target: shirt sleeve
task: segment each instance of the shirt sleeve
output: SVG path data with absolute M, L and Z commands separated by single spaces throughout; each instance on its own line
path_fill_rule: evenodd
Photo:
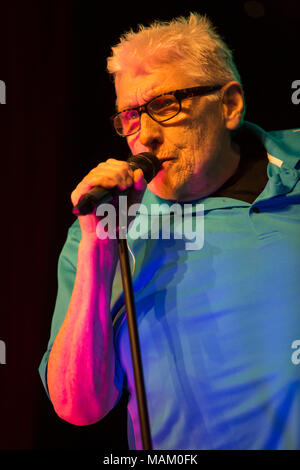
M 67 238 L 59 257 L 58 264 L 57 278 L 58 282 L 58 288 L 54 312 L 51 324 L 50 337 L 46 351 L 43 356 L 39 368 L 39 373 L 46 392 L 50 399 L 47 383 L 47 365 L 52 346 L 64 320 L 70 302 L 76 275 L 79 243 L 81 239 L 81 232 L 78 220 L 77 219 L 69 229 Z M 124 372 L 120 364 L 118 351 L 115 350 L 116 359 L 115 384 L 120 393 L 119 398 L 120 398 L 123 386 L 124 378 Z M 120 307 L 122 300 L 120 289 L 119 274 L 117 270 L 114 283 L 112 300 Z

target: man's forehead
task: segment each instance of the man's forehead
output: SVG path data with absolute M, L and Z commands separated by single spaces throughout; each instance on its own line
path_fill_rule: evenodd
M 130 90 L 125 90 L 120 91 L 117 95 L 116 106 L 118 110 L 126 109 L 132 107 L 140 106 L 147 102 L 156 96 L 164 92 L 159 84 L 154 84 L 153 86 L 145 87 L 140 87 L 136 86 L 136 89 L 133 85 Z
M 179 74 L 174 74 L 174 68 L 172 71 L 168 68 L 161 68 L 163 69 L 150 73 L 141 73 L 137 75 L 129 72 L 121 75 L 116 81 L 116 93 L 117 97 L 116 104 L 117 110 L 120 111 L 131 107 L 140 106 L 154 97 L 160 94 L 180 88 L 182 88 L 182 78 L 178 78 Z

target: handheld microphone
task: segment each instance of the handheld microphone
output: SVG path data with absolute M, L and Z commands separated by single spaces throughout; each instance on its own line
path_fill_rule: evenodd
M 118 188 L 106 189 L 100 186 L 96 186 L 86 193 L 87 194 L 82 195 L 77 204 L 73 209 L 73 214 L 77 215 L 86 215 L 92 212 L 99 204 L 111 201 L 118 190 Z M 129 164 L 132 170 L 141 169 L 143 172 L 146 182 L 149 183 L 154 178 L 161 168 L 161 163 L 156 156 L 148 152 L 144 152 L 137 155 L 131 155 L 127 161 Z M 127 194 L 125 190 L 123 194 Z

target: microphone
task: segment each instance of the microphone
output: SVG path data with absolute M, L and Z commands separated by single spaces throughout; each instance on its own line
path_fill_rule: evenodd
M 81 215 L 86 215 L 92 212 L 99 204 L 111 201 L 118 190 L 118 188 L 106 189 L 100 186 L 95 186 L 85 194 L 81 196 L 77 204 L 72 211 L 76 216 Z M 137 155 L 131 155 L 127 160 L 132 170 L 142 169 L 146 182 L 149 183 L 154 178 L 161 168 L 161 163 L 156 156 L 148 152 L 144 152 Z M 128 192 L 124 191 L 124 195 Z

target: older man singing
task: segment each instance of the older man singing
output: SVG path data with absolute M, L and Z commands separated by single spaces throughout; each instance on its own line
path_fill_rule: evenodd
M 167 23 L 156 23 L 124 34 L 108 59 L 108 71 L 113 74 L 116 92 L 116 114 L 111 118 L 117 134 L 126 139 L 132 155 L 150 151 L 161 161 L 161 169 L 147 186 L 141 169 L 134 169 L 126 162 L 111 158 L 91 170 L 76 187 L 71 196 L 74 205 L 93 187 L 129 189 L 129 204 L 142 203 L 136 220 L 155 217 L 163 220 L 172 204 L 190 205 L 192 219 L 198 218 L 197 203 L 204 206 L 204 244 L 199 250 L 187 250 L 184 239 L 175 237 L 177 218 L 171 220 L 171 237 L 151 236 L 132 237 L 130 229 L 127 238 L 132 257 L 132 273 L 153 449 L 300 449 L 300 369 L 291 358 L 294 352 L 293 345 L 300 337 L 299 305 L 300 253 L 299 221 L 300 215 L 300 146 L 298 130 L 268 132 L 244 120 L 245 105 L 242 84 L 230 51 L 207 18 L 191 13 L 188 18 L 177 18 Z M 128 437 L 130 449 L 141 449 L 142 445 L 126 317 L 118 264 L 117 240 L 112 237 L 97 237 L 97 227 L 104 221 L 95 212 L 79 216 L 71 227 L 59 261 L 59 285 L 49 344 L 40 367 L 41 376 L 57 414 L 65 420 L 78 425 L 92 424 L 102 419 L 117 403 L 124 389 L 129 393 L 128 410 Z M 154 204 L 162 209 L 156 214 L 150 212 Z

